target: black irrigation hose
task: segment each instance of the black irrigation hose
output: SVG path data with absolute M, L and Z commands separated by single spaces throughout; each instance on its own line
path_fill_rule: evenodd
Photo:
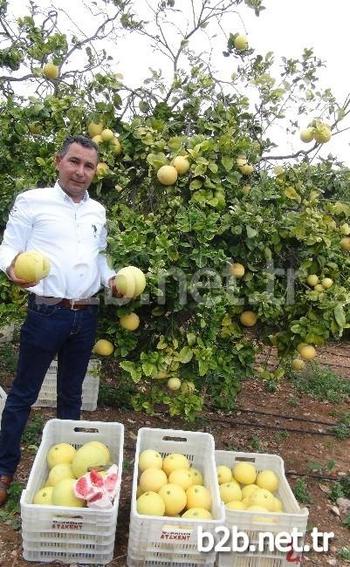
M 332 426 L 336 426 L 337 424 L 336 423 L 319 421 L 306 418 L 305 417 L 287 416 L 280 414 L 273 413 L 256 410 L 253 410 L 241 408 L 237 408 L 237 411 L 239 411 L 247 413 L 255 413 L 259 415 L 263 415 L 276 417 L 288 420 L 300 421 L 312 423 L 320 425 Z
M 267 425 L 254 423 L 250 423 L 239 421 L 231 422 L 223 422 L 221 419 L 209 418 L 214 421 L 219 421 L 222 425 L 227 427 L 234 426 L 238 426 L 251 427 L 259 429 L 268 429 L 280 431 L 286 431 L 296 433 L 315 435 L 334 436 L 334 433 L 330 431 L 329 432 L 319 431 L 309 431 L 298 429 L 283 427 L 272 425 Z

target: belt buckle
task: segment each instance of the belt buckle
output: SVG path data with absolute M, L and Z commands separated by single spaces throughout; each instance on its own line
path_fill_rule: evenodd
M 76 300 L 72 299 L 70 301 L 70 310 L 77 311 L 79 310 L 79 307 L 74 307 L 74 306 L 76 302 Z

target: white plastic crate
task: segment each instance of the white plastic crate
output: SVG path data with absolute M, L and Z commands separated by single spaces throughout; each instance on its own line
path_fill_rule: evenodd
M 0 430 L 1 428 L 1 420 L 2 414 L 5 404 L 6 399 L 7 397 L 6 393 L 0 385 Z
M 122 473 L 124 429 L 121 423 L 51 419 L 44 426 L 42 441 L 32 467 L 26 488 L 22 493 L 20 502 L 21 506 L 23 549 L 24 560 L 39 562 L 59 562 L 64 563 L 104 565 L 112 560 L 113 555 L 120 491 L 120 485 L 112 508 L 107 510 L 99 510 L 87 508 L 36 505 L 32 504 L 34 495 L 45 483 L 48 473 L 48 468 L 46 460 L 48 450 L 54 444 L 62 442 L 70 443 L 77 448 L 89 441 L 96 440 L 105 443 L 110 450 L 112 462 L 117 464 L 120 477 Z
M 197 536 L 198 526 L 201 525 L 204 531 L 208 531 L 214 535 L 216 526 L 223 525 L 224 519 L 224 510 L 220 500 L 216 477 L 215 460 L 214 455 L 215 449 L 212 435 L 205 433 L 166 429 L 141 428 L 138 433 L 134 466 L 127 563 L 128 567 L 178 566 L 183 567 L 208 566 L 212 567 L 215 562 L 215 552 L 207 553 L 198 552 Z M 146 449 L 153 449 L 159 451 L 163 457 L 171 453 L 182 453 L 187 457 L 193 466 L 202 472 L 205 486 L 210 490 L 213 501 L 212 511 L 214 520 L 189 520 L 178 517 L 157 517 L 138 514 L 136 508 L 136 495 L 138 480 L 138 463 L 140 453 Z
M 238 462 L 248 462 L 254 464 L 258 472 L 265 469 L 273 470 L 279 477 L 279 487 L 275 494 L 283 503 L 283 512 L 273 513 L 251 512 L 239 510 L 230 510 L 225 507 L 225 525 L 230 529 L 235 526 L 248 536 L 250 544 L 257 545 L 260 532 L 270 532 L 275 535 L 282 532 L 291 533 L 293 528 L 297 529 L 299 533 L 304 535 L 298 540 L 298 545 L 302 545 L 306 529 L 308 517 L 308 508 L 301 509 L 286 479 L 283 459 L 277 455 L 215 450 L 216 465 L 225 465 L 231 468 Z M 296 553 L 292 550 L 283 552 L 277 550 L 269 551 L 267 544 L 263 551 L 250 552 L 223 552 L 218 554 L 218 567 L 298 567 L 302 561 L 301 553 Z M 225 544 L 230 548 L 231 540 Z
M 96 359 L 91 359 L 89 362 L 87 373 L 84 379 L 82 390 L 82 410 L 87 411 L 92 411 L 96 410 L 99 390 L 99 381 L 100 361 Z M 33 407 L 56 407 L 57 399 L 57 360 L 53 360 L 47 372 L 36 402 L 33 405 Z

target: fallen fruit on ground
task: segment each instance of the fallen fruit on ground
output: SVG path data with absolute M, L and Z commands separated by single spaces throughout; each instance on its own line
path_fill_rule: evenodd
M 294 358 L 296 359 L 293 359 L 291 365 L 293 369 L 294 370 L 299 371 L 305 368 L 305 363 L 302 359 L 298 358 Z

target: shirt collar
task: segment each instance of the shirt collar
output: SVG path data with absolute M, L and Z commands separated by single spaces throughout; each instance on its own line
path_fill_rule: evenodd
M 59 184 L 57 180 L 53 188 L 58 196 L 65 201 L 72 202 L 77 205 L 71 198 L 70 196 L 65 193 Z M 80 203 L 85 202 L 90 198 L 89 195 L 88 191 L 86 190 L 84 195 Z

